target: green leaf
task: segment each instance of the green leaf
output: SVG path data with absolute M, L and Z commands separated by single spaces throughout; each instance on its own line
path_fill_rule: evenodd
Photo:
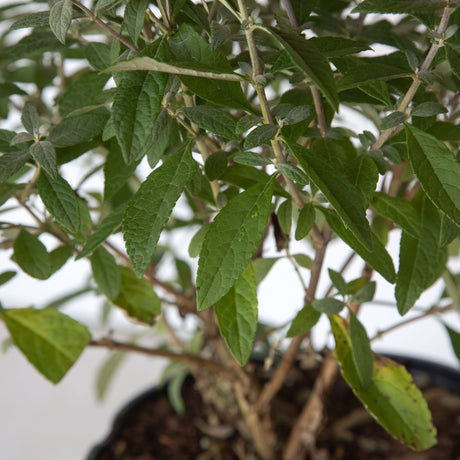
M 350 309 L 349 313 L 350 327 L 350 336 L 352 356 L 361 385 L 364 390 L 368 389 L 372 381 L 373 369 L 373 356 L 370 344 L 370 342 L 365 329 L 354 313 Z
M 53 250 L 49 253 L 51 265 L 51 273 L 55 273 L 57 271 L 66 263 L 69 258 L 73 256 L 73 250 L 72 246 L 64 245 L 66 246 L 59 246 Z
M 190 148 L 187 146 L 166 160 L 164 164 L 150 174 L 130 201 L 124 215 L 122 226 L 124 238 L 128 254 L 135 272 L 138 277 L 142 276 L 154 252 L 161 233 L 165 227 L 175 205 L 186 185 L 192 178 L 196 171 L 197 166 L 191 155 Z
M 234 162 L 240 164 L 250 166 L 266 166 L 273 163 L 269 159 L 265 157 L 258 153 L 252 152 L 243 152 L 238 154 L 233 157 Z
M 86 256 L 96 249 L 99 245 L 107 239 L 121 224 L 123 215 L 126 209 L 127 204 L 123 204 L 119 206 L 106 217 L 102 221 L 91 236 L 88 239 L 85 245 L 76 257 L 76 261 L 77 260 Z
M 446 43 L 446 52 L 448 60 L 449 63 L 453 73 L 459 78 L 460 78 L 460 46 L 457 44 Z
M 402 123 L 407 119 L 407 115 L 406 114 L 402 112 L 397 111 L 389 114 L 389 115 L 382 119 L 380 127 L 381 130 L 384 130 L 392 128 Z
M 294 254 L 292 256 L 298 265 L 299 265 L 304 268 L 311 269 L 313 264 L 313 262 L 311 258 L 305 254 Z
M 320 210 L 325 216 L 329 226 L 346 244 L 356 251 L 356 253 L 387 280 L 391 283 L 394 283 L 396 276 L 392 259 L 382 244 L 372 232 L 372 242 L 373 250 L 371 251 L 363 244 L 361 240 L 345 227 L 337 214 L 332 210 L 320 207 Z
M 126 72 L 121 74 L 117 84 L 117 90 L 113 105 L 111 117 L 114 125 L 116 136 L 122 151 L 125 163 L 129 164 L 145 155 L 155 140 L 150 138 L 154 123 L 162 108 L 161 104 L 168 79 L 167 75 L 156 72 Z
M 30 153 L 34 159 L 49 176 L 55 180 L 58 178 L 58 173 L 56 159 L 56 153 L 53 146 L 50 142 L 46 141 L 39 141 L 31 145 L 30 149 Z
M 301 170 L 295 166 L 289 163 L 281 163 L 277 166 L 283 175 L 284 175 L 301 186 L 309 185 L 309 180 L 305 173 Z
M 460 165 L 450 150 L 440 141 L 431 135 L 406 123 L 407 147 L 411 166 L 421 185 L 425 192 L 432 201 L 438 207 L 460 227 L 460 183 L 458 179 L 460 176 Z
M 29 148 L 24 150 L 18 150 L 7 152 L 0 156 L 0 183 L 5 182 L 12 176 L 18 172 L 26 163 L 30 157 Z
M 28 133 L 34 136 L 38 134 L 40 127 L 40 121 L 38 113 L 36 107 L 32 103 L 28 102 L 24 105 L 21 115 L 21 121 L 24 127 Z
M 115 259 L 106 249 L 101 246 L 99 246 L 93 253 L 90 259 L 93 275 L 100 291 L 110 299 L 114 299 L 118 296 L 120 288 L 121 278 L 119 269 Z
M 314 300 L 311 304 L 314 309 L 321 313 L 324 313 L 328 315 L 334 315 L 339 313 L 346 306 L 345 302 L 339 300 L 334 298 L 323 298 L 325 299 Z
M 258 258 L 252 261 L 253 266 L 255 275 L 255 280 L 257 285 L 259 285 L 261 281 L 265 278 L 273 266 L 281 258 L 277 257 L 272 258 Z
M 5 271 L 0 274 L 0 286 L 6 283 L 14 277 L 17 273 L 18 272 L 12 271 Z
M 361 304 L 372 301 L 374 297 L 376 289 L 376 281 L 372 281 L 367 283 L 362 287 L 354 294 L 352 295 L 351 300 L 353 302 L 359 304 Z
M 108 111 L 104 108 L 96 108 L 96 109 L 77 115 L 68 117 L 64 119 L 57 125 L 53 128 L 47 140 L 51 142 L 56 147 L 66 147 L 71 146 L 88 141 L 100 135 L 108 119 L 109 115 Z
M 304 334 L 311 330 L 316 324 L 319 320 L 322 314 L 310 305 L 307 305 L 301 309 L 294 319 L 287 333 L 287 337 L 293 337 Z
M 290 233 L 292 224 L 292 200 L 289 199 L 282 202 L 278 208 L 277 215 L 279 224 L 283 233 L 287 235 Z
M 197 296 L 197 306 L 199 311 L 205 310 L 223 297 L 229 290 L 245 269 L 258 245 L 263 234 L 268 221 L 273 190 L 273 178 L 251 187 L 234 198 L 221 210 L 212 223 L 204 239 L 200 254 L 196 284 L 198 289 Z
M 146 10 L 148 9 L 149 1 L 147 0 L 138 0 L 134 1 L 129 1 L 127 4 L 125 9 L 123 23 L 126 28 L 131 39 L 135 43 L 136 43 L 141 32 L 143 27 L 146 14 Z
M 444 326 L 449 336 L 453 350 L 458 360 L 460 361 L 460 333 L 452 329 L 451 328 L 444 324 Z
M 328 269 L 329 276 L 333 284 L 339 293 L 340 295 L 344 296 L 346 295 L 348 290 L 347 288 L 347 284 L 342 275 L 338 272 L 331 269 Z
M 284 47 L 298 67 L 308 76 L 321 91 L 334 109 L 338 110 L 339 102 L 334 77 L 328 61 L 320 51 L 308 40 L 303 35 L 288 31 L 283 31 L 272 28 L 267 28 L 263 27 L 263 29 L 269 31 L 280 43 Z
M 37 370 L 53 383 L 58 383 L 72 366 L 90 341 L 91 337 L 86 327 L 64 314 L 52 308 L 40 310 L 29 308 L 23 309 L 7 309 L 1 315 L 8 329 L 15 344 Z
M 447 109 L 440 103 L 431 101 L 427 101 L 416 106 L 411 110 L 411 116 L 425 117 L 429 117 L 434 116 L 441 113 L 447 113 Z
M 62 227 L 75 234 L 78 234 L 80 227 L 80 207 L 75 193 L 68 183 L 60 176 L 54 178 L 42 173 L 37 180 L 39 194 L 45 206 L 50 213 Z
M 378 356 L 374 358 L 372 378 L 369 388 L 365 389 L 360 385 L 359 376 L 353 359 L 350 339 L 345 327 L 344 320 L 338 316 L 330 317 L 332 330 L 336 343 L 336 355 L 341 367 L 343 377 L 366 408 L 387 431 L 393 436 L 415 450 L 422 450 L 427 449 L 436 443 L 436 431 L 431 422 L 431 414 L 421 392 L 415 385 L 410 375 L 403 366 L 398 364 L 387 358 Z
M 96 394 L 99 401 L 103 400 L 107 392 L 110 382 L 112 382 L 114 374 L 120 367 L 122 363 L 127 356 L 127 353 L 124 351 L 116 350 L 111 352 L 108 358 L 99 369 L 97 374 L 96 381 Z
M 440 246 L 441 219 L 439 213 L 430 200 L 421 194 L 418 201 L 418 210 L 420 214 L 420 226 L 417 239 L 403 231 L 401 236 L 399 261 L 399 268 L 395 292 L 398 310 L 401 315 L 406 314 L 412 307 L 419 296 L 441 276 L 445 266 L 447 256 L 446 248 Z
M 205 166 L 205 173 L 209 180 L 215 180 L 219 178 L 224 174 L 227 167 L 227 155 L 225 151 L 220 150 L 213 153 L 206 159 Z
M 297 224 L 295 232 L 295 239 L 300 240 L 307 236 L 313 228 L 315 222 L 316 216 L 314 207 L 312 203 L 308 201 L 303 207 L 300 211 L 298 217 Z
M 360 155 L 356 157 L 348 160 L 345 167 L 345 171 L 352 184 L 361 192 L 363 206 L 366 210 L 368 207 L 379 178 L 378 169 L 372 158 L 368 155 Z
M 353 185 L 342 170 L 327 160 L 327 143 L 314 143 L 315 148 L 311 150 L 297 144 L 288 145 L 301 166 L 310 178 L 323 193 L 336 210 L 345 224 L 361 242 L 365 246 L 372 250 L 373 244 L 371 230 L 365 214 L 360 193 L 358 189 Z
M 143 278 L 138 279 L 133 271 L 127 267 L 119 266 L 121 278 L 121 282 L 118 296 L 112 302 L 117 306 L 126 311 L 128 315 L 148 325 L 152 325 L 156 316 L 160 314 L 161 310 L 161 302 L 155 293 L 150 283 Z
M 229 113 L 215 107 L 201 105 L 199 106 L 185 108 L 182 110 L 189 120 L 201 128 L 222 137 L 226 139 L 238 140 L 239 136 L 236 133 L 236 121 Z
M 71 0 L 62 0 L 55 2 L 50 11 L 49 19 L 49 23 L 52 31 L 59 41 L 64 45 L 67 31 L 71 23 L 72 19 L 72 4 Z
M 42 280 L 49 278 L 52 272 L 50 256 L 45 247 L 36 236 L 28 232 L 22 228 L 14 243 L 14 259 L 24 272 L 33 277 Z
M 245 365 L 251 354 L 257 326 L 258 317 L 256 284 L 253 266 L 250 262 L 230 289 L 220 300 L 215 303 L 214 311 L 216 316 L 220 332 L 233 356 L 241 366 Z
M 419 227 L 420 223 L 418 214 L 413 205 L 405 199 L 392 197 L 380 192 L 374 194 L 372 205 L 379 214 L 389 219 L 395 223 L 412 237 L 417 238 L 419 231 Z
M 210 224 L 204 224 L 195 234 L 192 238 L 188 248 L 189 256 L 193 258 L 198 257 L 201 249 L 202 244 L 204 240 L 206 234 L 209 228 Z
M 380 81 L 392 80 L 400 78 L 409 77 L 412 73 L 410 70 L 378 62 L 363 62 L 353 66 L 352 68 L 344 73 L 341 79 L 337 83 L 339 90 L 343 90 L 371 84 Z
M 366 0 L 361 3 L 352 10 L 352 13 L 390 13 L 397 14 L 431 12 L 441 9 L 446 6 L 444 0 Z
M 104 70 L 112 64 L 112 60 L 110 54 L 110 49 L 108 45 L 104 43 L 94 42 L 90 42 L 85 49 L 85 56 L 91 66 L 96 70 L 100 71 Z
M 251 149 L 258 146 L 263 145 L 270 145 L 270 141 L 274 138 L 278 131 L 279 127 L 276 125 L 268 124 L 264 124 L 264 125 L 257 127 L 252 131 L 248 134 L 244 141 L 243 146 L 246 149 Z
M 326 56 L 330 58 L 333 57 L 342 56 L 360 53 L 358 52 L 366 51 L 370 49 L 365 43 L 341 37 L 324 36 L 326 37 L 313 37 L 308 41 L 312 44 L 321 52 Z

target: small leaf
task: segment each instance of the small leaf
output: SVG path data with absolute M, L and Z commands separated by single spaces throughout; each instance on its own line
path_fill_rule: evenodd
M 96 379 L 96 394 L 99 401 L 103 400 L 107 392 L 109 385 L 113 380 L 113 377 L 115 373 L 120 367 L 122 363 L 127 356 L 127 352 L 116 350 L 112 351 L 108 358 L 103 364 L 98 371 Z
M 316 216 L 315 210 L 313 204 L 310 202 L 305 204 L 299 213 L 295 233 L 295 239 L 299 241 L 308 235 L 312 229 L 314 225 Z
M 0 183 L 6 182 L 9 178 L 18 172 L 26 163 L 30 157 L 29 148 L 24 150 L 7 152 L 0 156 Z
M 78 234 L 80 227 L 80 209 L 78 200 L 73 190 L 67 182 L 62 177 L 58 176 L 54 178 L 42 173 L 39 177 L 37 182 L 39 194 L 45 206 L 50 213 L 62 227 L 75 234 Z
M 324 313 L 328 315 L 335 315 L 339 313 L 346 306 L 345 302 L 339 300 L 334 298 L 323 298 L 325 299 L 314 300 L 311 305 L 314 309 L 321 313 Z
M 238 154 L 233 157 L 234 162 L 240 164 L 250 166 L 266 166 L 273 163 L 269 159 L 265 157 L 258 153 L 252 152 L 245 152 Z
M 431 414 L 421 392 L 414 384 L 412 378 L 404 367 L 387 358 L 376 356 L 374 360 L 372 379 L 368 388 L 364 389 L 360 384 L 359 376 L 353 359 L 350 339 L 345 327 L 343 318 L 337 316 L 329 317 L 336 344 L 336 355 L 341 367 L 343 377 L 352 388 L 365 407 L 390 434 L 415 450 L 422 450 L 427 449 L 436 443 L 436 431 L 431 422 Z
M 411 114 L 412 116 L 425 117 L 429 117 L 434 116 L 440 113 L 447 113 L 447 109 L 443 105 L 436 102 L 431 101 L 427 101 L 416 106 L 412 109 Z
M 256 331 L 257 330 L 258 308 L 256 285 L 253 266 L 250 262 L 227 293 L 220 300 L 215 303 L 214 311 L 216 316 L 220 332 L 226 343 L 231 353 L 241 366 L 245 365 L 251 354 Z
M 204 240 L 206 234 L 209 228 L 210 224 L 204 224 L 195 234 L 192 239 L 188 248 L 189 256 L 193 258 L 198 257 L 201 249 L 202 244 Z
M 90 341 L 91 337 L 86 327 L 64 314 L 52 308 L 38 310 L 31 308 L 9 309 L 0 314 L 6 325 L 16 346 L 20 349 L 31 363 L 48 379 L 54 383 L 58 383 L 72 366 Z
M 119 269 L 115 259 L 106 249 L 101 246 L 99 246 L 93 253 L 90 259 L 93 275 L 100 291 L 110 299 L 114 299 L 118 296 L 120 288 L 121 278 Z
M 266 277 L 273 266 L 280 258 L 275 256 L 274 258 L 258 258 L 252 261 L 253 266 L 255 275 L 255 281 L 258 286 L 262 280 Z
M 280 205 L 278 209 L 277 215 L 279 224 L 283 233 L 287 235 L 290 233 L 292 224 L 292 200 L 284 200 Z
M 161 310 L 161 302 L 155 293 L 150 283 L 143 278 L 138 279 L 133 271 L 127 267 L 119 266 L 121 278 L 121 282 L 118 296 L 112 302 L 117 306 L 126 311 L 128 315 L 148 325 L 152 325 L 156 316 L 160 314 Z
M 55 273 L 57 271 L 66 263 L 69 258 L 73 256 L 73 250 L 72 246 L 67 245 L 65 246 L 59 246 L 53 250 L 49 253 L 51 265 L 51 273 Z
M 301 186 L 309 185 L 309 180 L 305 173 L 301 170 L 295 166 L 289 163 L 281 163 L 277 166 L 282 173 L 284 175 Z
M 227 155 L 224 151 L 218 150 L 220 151 L 215 152 L 209 156 L 206 160 L 205 165 L 205 171 L 206 175 L 211 181 L 220 178 L 224 174 L 227 167 Z
M 72 19 L 72 4 L 71 0 L 62 0 L 55 2 L 50 11 L 49 22 L 51 29 L 59 41 L 64 45 L 67 31 L 71 23 Z
M 14 243 L 14 259 L 24 272 L 33 277 L 42 280 L 49 278 L 52 272 L 50 256 L 45 247 L 36 236 L 28 232 L 22 228 Z
M 459 78 L 460 78 L 460 45 L 456 44 L 446 43 L 446 52 L 448 60 L 449 63 L 453 73 Z
M 460 227 L 460 183 L 458 179 L 460 176 L 460 165 L 450 150 L 440 141 L 431 135 L 406 123 L 407 144 L 410 163 L 414 172 L 421 184 L 425 192 L 432 201 L 438 207 Z
M 10 145 L 13 146 L 23 143 L 32 141 L 34 140 L 34 136 L 33 135 L 28 133 L 29 132 L 18 132 L 10 142 Z
M 40 141 L 31 145 L 30 149 L 30 153 L 35 160 L 48 175 L 54 179 L 58 179 L 58 173 L 56 159 L 56 154 L 53 146 L 50 142 L 46 141 Z
M 273 179 L 255 185 L 233 198 L 219 213 L 215 218 L 206 234 L 200 253 L 196 284 L 198 289 L 197 296 L 197 305 L 199 311 L 205 310 L 223 297 L 229 290 L 247 266 L 259 243 L 268 221 L 273 190 Z
M 372 281 L 367 283 L 361 288 L 351 297 L 351 301 L 358 304 L 361 304 L 372 301 L 374 297 L 376 289 L 376 281 Z
M 196 171 L 197 166 L 190 152 L 190 148 L 187 146 L 165 160 L 164 164 L 150 174 L 130 201 L 124 215 L 122 224 L 123 234 L 128 254 L 135 272 L 139 278 L 143 275 L 154 251 L 161 233 L 165 227 L 175 205 L 186 185 L 192 178 Z
M 136 43 L 141 32 L 143 27 L 147 9 L 149 4 L 149 0 L 137 0 L 128 2 L 125 9 L 123 23 L 132 41 Z
M 305 254 L 294 254 L 292 256 L 298 265 L 299 265 L 304 268 L 311 269 L 313 264 L 313 262 L 311 258 Z
M 96 70 L 100 71 L 104 70 L 112 64 L 112 60 L 110 54 L 110 49 L 108 45 L 104 43 L 94 42 L 90 42 L 85 49 L 85 56 L 91 66 Z
M 347 284 L 342 275 L 338 272 L 331 269 L 328 269 L 329 276 L 333 284 L 337 290 L 342 296 L 346 295 L 348 290 L 347 288 Z
M 350 309 L 349 313 L 350 317 L 350 338 L 352 355 L 361 384 L 364 390 L 368 389 L 372 381 L 373 369 L 373 356 L 370 344 L 370 342 L 365 329 L 354 313 Z
M 405 113 L 396 111 L 397 112 L 393 112 L 381 120 L 380 130 L 384 130 L 392 128 L 402 123 L 406 120 L 407 116 Z
M 36 107 L 32 103 L 28 102 L 24 105 L 21 115 L 21 121 L 23 125 L 27 132 L 35 137 L 38 133 L 40 128 L 40 121 L 38 113 Z
M 304 334 L 311 330 L 316 324 L 319 320 L 322 314 L 311 305 L 307 305 L 301 309 L 294 319 L 287 333 L 287 338 L 293 337 Z
M 201 106 L 190 107 L 182 109 L 183 112 L 190 121 L 199 127 L 226 139 L 237 140 L 240 138 L 236 133 L 236 120 L 227 112 L 215 107 L 200 105 Z
M 12 271 L 5 271 L 0 274 L 0 286 L 6 283 L 14 277 L 17 273 L 18 272 Z
M 269 145 L 271 140 L 274 138 L 278 131 L 279 127 L 275 125 L 269 124 L 265 124 L 256 128 L 248 134 L 243 143 L 243 147 L 246 149 L 251 149 L 258 146 L 263 145 Z

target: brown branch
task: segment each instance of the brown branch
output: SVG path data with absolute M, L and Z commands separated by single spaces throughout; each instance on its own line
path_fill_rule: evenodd
M 231 381 L 236 381 L 237 379 L 233 371 L 230 369 L 221 365 L 214 361 L 200 357 L 200 356 L 184 352 L 178 353 L 169 350 L 149 348 L 129 343 L 122 343 L 108 338 L 104 338 L 99 340 L 91 340 L 89 344 L 91 346 L 139 353 L 151 356 L 166 358 L 175 361 L 184 363 L 190 365 L 195 365 L 202 368 L 204 367 L 216 374 L 223 376 Z

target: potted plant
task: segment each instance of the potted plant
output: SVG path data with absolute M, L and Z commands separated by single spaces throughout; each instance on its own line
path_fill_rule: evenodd
M 37 370 L 54 383 L 59 382 L 87 346 L 157 355 L 186 365 L 201 396 L 202 412 L 210 430 L 229 427 L 244 458 L 295 460 L 314 454 L 322 428 L 325 400 L 333 400 L 338 370 L 369 413 L 393 436 L 415 450 L 430 449 L 437 441 L 428 405 L 404 366 L 372 352 L 371 339 L 358 315 L 373 300 L 377 281 L 394 284 L 395 307 L 401 317 L 395 329 L 415 320 L 405 317 L 425 290 L 439 280 L 444 286 L 439 302 L 416 317 L 436 316 L 459 309 L 459 275 L 449 268 L 448 261 L 459 254 L 460 168 L 456 157 L 459 145 L 460 11 L 457 0 L 272 1 L 226 0 L 195 2 L 188 0 L 103 0 L 93 1 L 56 1 L 7 3 L 0 12 L 5 31 L 2 36 L 0 109 L 3 119 L 20 119 L 21 128 L 0 130 L 0 181 L 2 246 L 22 272 L 40 280 L 48 279 L 64 265 L 87 257 L 94 281 L 93 289 L 147 328 L 166 328 L 171 339 L 166 347 L 150 348 L 97 335 L 53 306 L 43 309 L 0 306 L 0 315 L 14 343 Z M 267 372 L 250 360 L 253 351 L 265 347 L 272 362 L 280 330 L 258 322 L 257 286 L 280 257 L 291 262 L 305 297 L 293 317 L 282 317 L 289 343 Z M 285 434 L 276 430 L 281 409 L 275 403 L 278 394 L 291 392 L 293 376 L 305 358 L 318 364 L 297 412 L 291 416 Z M 312 350 L 310 336 L 320 318 L 327 318 L 336 345 L 332 349 Z M 325 255 L 334 239 L 351 248 L 351 256 L 343 266 L 324 266 Z M 178 258 L 167 237 L 185 229 L 190 261 Z M 375 132 L 344 124 L 339 115 L 348 108 L 368 119 Z M 173 308 L 184 318 L 195 317 L 193 337 L 180 335 L 181 319 L 172 322 L 161 311 Z M 64 171 L 81 158 L 80 181 L 72 187 Z M 399 263 L 387 251 L 388 236 L 399 232 Z M 346 270 L 352 257 L 362 263 L 362 275 L 353 278 Z M 460 356 L 460 334 L 446 326 L 456 354 Z M 289 248 L 293 240 L 302 241 L 304 252 L 293 256 Z M 325 295 L 317 290 L 322 278 L 330 278 L 331 287 Z M 32 219 L 31 224 L 12 212 L 19 208 Z M 140 162 L 149 169 L 148 177 L 139 177 Z M 15 274 L 9 270 L 0 275 L 3 284 Z M 266 256 L 275 241 L 277 254 Z M 102 172 L 104 181 L 88 181 Z

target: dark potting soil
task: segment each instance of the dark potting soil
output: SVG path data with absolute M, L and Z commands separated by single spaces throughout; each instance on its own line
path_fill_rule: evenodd
M 258 459 L 235 431 L 224 426 L 214 426 L 205 412 L 201 397 L 190 378 L 184 385 L 182 391 L 186 409 L 185 414 L 178 414 L 173 410 L 165 392 L 151 391 L 136 400 L 118 417 L 111 437 L 90 455 L 89 460 L 221 460 Z M 322 430 L 319 436 L 314 460 L 460 460 L 460 375 L 451 372 L 453 378 L 433 377 L 409 360 L 406 365 L 413 375 L 416 383 L 423 391 L 433 416 L 433 422 L 438 431 L 438 444 L 432 448 L 421 452 L 414 452 L 386 433 L 363 408 L 341 376 L 336 382 L 327 400 Z M 301 370 L 297 369 L 272 403 L 272 413 L 280 446 L 276 458 L 281 458 L 281 451 L 293 423 L 308 397 L 317 370 Z M 433 385 L 442 383 L 455 392 Z M 259 377 L 264 380 L 263 374 Z

